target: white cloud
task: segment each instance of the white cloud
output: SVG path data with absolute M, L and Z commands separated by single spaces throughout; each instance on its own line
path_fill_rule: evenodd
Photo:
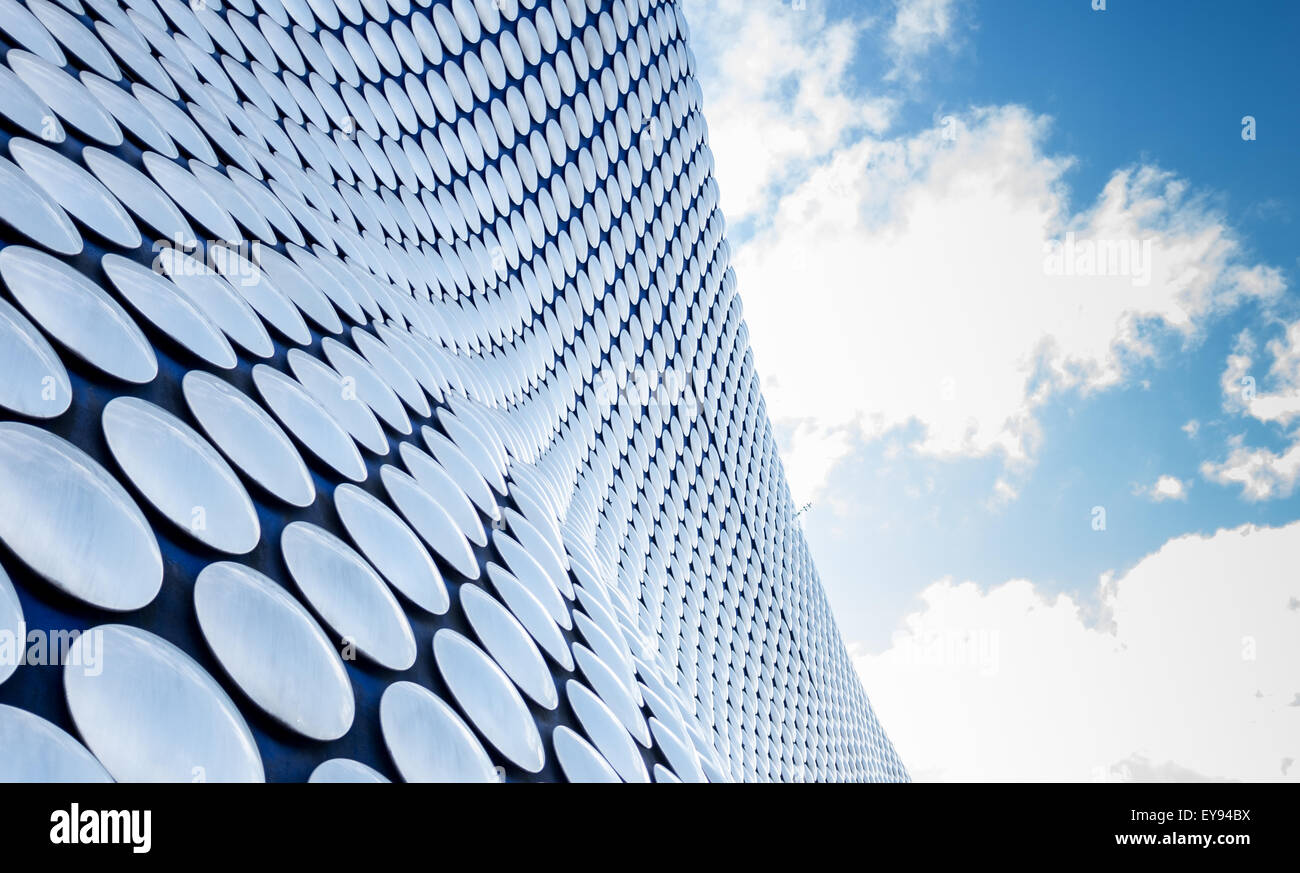
M 994 482 L 993 493 L 987 504 L 990 509 L 997 509 L 1016 500 L 1019 495 L 1019 490 L 1004 478 L 999 478 Z
M 888 32 L 888 48 L 895 65 L 888 77 L 895 78 L 914 75 L 915 71 L 910 66 L 913 60 L 929 52 L 934 46 L 949 42 L 955 35 L 957 12 L 957 0 L 897 0 L 892 24 Z
M 1243 497 L 1251 501 L 1290 497 L 1300 477 L 1300 432 L 1293 435 L 1291 445 L 1280 453 L 1264 448 L 1244 446 L 1242 434 L 1229 439 L 1230 453 L 1222 462 L 1206 461 L 1201 466 L 1202 476 L 1221 485 L 1241 485 Z
M 1135 488 L 1135 494 L 1146 497 L 1155 502 L 1162 502 L 1168 500 L 1175 500 L 1186 501 L 1189 484 L 1178 478 L 1170 475 L 1161 475 L 1153 485 Z
M 1288 326 L 1285 337 L 1270 341 L 1266 347 L 1273 359 L 1268 372 L 1275 390 L 1262 394 L 1256 394 L 1250 405 L 1250 413 L 1262 421 L 1289 425 L 1300 415 L 1300 319 Z
M 1115 172 L 1095 204 L 1080 213 L 1070 210 L 1063 176 L 1071 161 L 1042 151 L 1048 120 L 1015 106 L 979 109 L 960 119 L 950 141 L 940 127 L 903 140 L 864 139 L 840 150 L 777 203 L 773 224 L 739 246 L 735 263 L 769 409 L 776 419 L 801 423 L 787 449 L 795 492 L 812 498 L 825 478 L 798 479 L 798 471 L 831 467 L 796 460 L 804 452 L 823 452 L 832 433 L 846 447 L 846 430 L 870 439 L 915 420 L 923 431 L 914 448 L 937 455 L 983 455 L 999 451 L 1012 461 L 1030 461 L 1037 433 L 1036 409 L 1056 390 L 1103 388 L 1120 382 L 1131 360 L 1154 354 L 1143 329 L 1155 326 L 1193 338 L 1205 318 L 1260 290 L 1259 272 L 1236 263 L 1238 245 L 1223 222 L 1182 180 L 1149 166 Z M 1136 258 L 1104 275 L 1051 274 L 1052 244 L 1074 232 L 1073 250 L 1116 251 L 1105 243 L 1135 246 Z M 1088 270 L 1081 253 L 1071 264 Z
M 1280 272 L 1241 262 L 1240 246 L 1220 215 L 1182 179 L 1148 165 L 1117 170 L 1094 203 L 1073 209 L 1064 176 L 1074 159 L 1044 151 L 1049 119 L 1017 106 L 986 107 L 943 117 L 933 129 L 907 136 L 886 136 L 902 98 L 888 81 L 861 88 L 856 61 L 863 50 L 916 59 L 930 47 L 957 39 L 959 4 L 945 0 L 900 0 L 882 21 L 856 10 L 850 20 L 829 18 L 818 0 L 800 12 L 783 4 L 690 0 L 686 11 L 693 25 L 724 211 L 731 222 L 753 220 L 754 235 L 738 241 L 734 261 L 770 414 L 788 435 L 783 454 L 796 498 L 815 499 L 835 463 L 857 443 L 914 421 L 922 425 L 916 449 L 941 456 L 1002 454 L 1013 467 L 1032 461 L 1039 407 L 1055 390 L 1104 388 L 1122 381 L 1132 358 L 1154 354 L 1143 328 L 1153 324 L 1193 338 L 1208 317 L 1250 297 L 1274 297 L 1284 289 Z M 1098 255 L 1136 258 L 1111 265 L 1120 275 L 1049 275 L 1065 250 L 1046 248 L 1073 233 L 1078 246 L 1067 273 L 1099 272 Z
M 1261 392 L 1253 374 L 1256 343 L 1249 332 L 1244 331 L 1238 338 L 1235 350 L 1229 357 L 1221 380 L 1226 410 L 1243 412 L 1260 421 L 1288 425 L 1300 415 L 1300 319 L 1287 326 L 1283 336 L 1270 341 L 1265 348 L 1272 360 L 1267 373 L 1266 382 L 1272 386 L 1272 391 Z
M 1189 439 L 1195 439 L 1200 429 L 1200 422 L 1196 419 L 1191 419 L 1183 425 L 1181 429 L 1186 433 Z
M 1221 381 L 1225 410 L 1242 414 L 1263 423 L 1283 427 L 1292 424 L 1300 413 L 1300 320 L 1288 325 L 1283 336 L 1268 343 L 1266 348 L 1272 360 L 1265 379 L 1271 390 L 1261 392 L 1253 374 L 1256 345 L 1248 331 L 1240 335 L 1233 353 L 1229 355 Z M 1246 446 L 1243 434 L 1234 435 L 1228 442 L 1229 456 L 1221 461 L 1206 461 L 1201 468 L 1203 477 L 1223 485 L 1241 485 L 1243 498 L 1253 501 L 1290 497 L 1300 479 L 1300 429 L 1288 435 L 1289 444 L 1278 453 L 1265 447 Z
M 684 8 L 692 29 L 692 46 L 701 67 L 710 145 L 718 159 L 715 170 L 729 221 L 766 216 L 773 195 L 863 130 L 879 133 L 889 125 L 895 106 L 893 99 L 852 91 L 849 69 L 863 35 L 875 25 L 871 18 L 857 15 L 851 20 L 829 21 L 819 0 L 813 0 L 802 10 L 781 3 L 746 0 L 688 0 Z
M 1257 390 L 1254 377 L 1250 375 L 1255 351 L 1255 344 L 1249 331 L 1242 331 L 1237 338 L 1234 350 L 1227 358 L 1225 369 L 1220 378 L 1220 386 L 1223 398 L 1224 411 L 1249 413 L 1249 408 Z
M 1173 539 L 1117 580 L 1105 575 L 1100 581 L 1101 621 L 1090 622 L 1079 602 L 1064 594 L 1048 600 L 1030 581 L 1015 580 L 985 591 L 970 583 L 937 582 L 922 592 L 923 609 L 907 617 L 885 653 L 854 655 L 877 712 L 914 778 L 951 780 L 1276 779 L 1284 777 L 1286 760 L 1300 758 L 1300 707 L 1291 705 L 1300 691 L 1300 578 L 1294 573 L 1294 556 L 1300 553 L 1300 522 L 1281 528 L 1242 528 Z
M 792 444 L 800 446 L 802 450 L 784 457 L 784 468 L 789 482 L 826 481 L 836 462 L 851 452 L 853 432 L 850 427 L 820 428 L 810 420 L 796 422 L 790 440 Z M 794 496 L 801 497 L 801 493 L 795 492 Z

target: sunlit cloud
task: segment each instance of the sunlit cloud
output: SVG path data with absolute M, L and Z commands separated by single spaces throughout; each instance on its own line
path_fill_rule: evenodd
M 1091 616 L 1078 597 L 1047 595 L 1031 581 L 1016 580 L 985 590 L 969 582 L 939 581 L 922 592 L 922 609 L 908 616 L 885 652 L 870 653 L 858 648 L 855 662 L 879 714 L 914 778 L 944 780 L 1027 780 L 1100 781 L 1180 778 L 1269 780 L 1300 777 L 1288 764 L 1300 756 L 1300 708 L 1292 705 L 1300 685 L 1300 583 L 1292 568 L 1294 555 L 1300 552 L 1300 522 L 1281 528 L 1242 528 L 1173 539 L 1119 578 L 1101 577 L 1098 590 L 1101 613 Z

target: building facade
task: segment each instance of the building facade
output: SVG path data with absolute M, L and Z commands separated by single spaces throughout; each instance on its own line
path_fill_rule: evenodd
M 8 0 L 0 14 L 0 231 L 0 779 L 240 781 L 465 780 L 906 780 L 906 773 L 868 703 L 836 628 L 792 505 L 753 364 L 725 234 L 686 24 L 679 3 L 657 0 Z

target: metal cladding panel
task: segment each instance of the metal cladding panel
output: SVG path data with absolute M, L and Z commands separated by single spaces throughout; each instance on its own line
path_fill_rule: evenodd
M 908 776 L 874 715 L 841 642 L 791 502 L 755 373 L 725 235 L 687 27 L 677 3 L 646 0 L 193 0 L 2 0 L 0 98 L 0 779 L 228 780 L 905 780 Z

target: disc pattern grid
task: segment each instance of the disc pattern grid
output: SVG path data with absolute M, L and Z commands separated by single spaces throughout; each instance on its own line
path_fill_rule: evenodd
M 724 228 L 687 26 L 677 2 L 653 0 L 0 0 L 0 557 L 0 628 L 13 663 L 0 672 L 0 778 L 99 778 L 134 779 L 400 779 L 907 780 L 907 774 L 873 712 L 839 637 L 789 495 L 753 363 Z M 163 705 L 149 687 L 173 689 L 175 705 Z

